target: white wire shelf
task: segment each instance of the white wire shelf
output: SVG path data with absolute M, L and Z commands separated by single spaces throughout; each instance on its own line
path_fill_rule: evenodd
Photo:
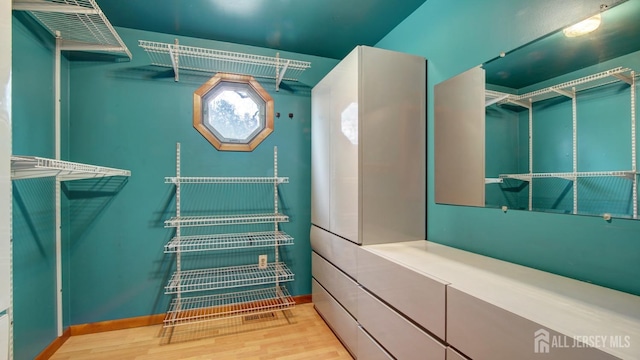
M 58 33 L 61 40 L 61 50 L 78 51 L 92 51 L 124 54 L 131 60 L 132 55 L 122 40 L 99 7 L 95 0 L 13 0 L 13 10 L 27 11 L 55 37 Z
M 179 184 L 210 184 L 243 183 L 265 183 L 272 184 L 277 181 L 277 183 L 289 183 L 289 177 L 277 177 L 279 178 L 271 177 L 165 177 L 165 183 Z
M 248 75 L 256 77 L 276 79 L 276 89 L 279 89 L 279 85 L 282 80 L 297 81 L 300 75 L 311 66 L 310 62 L 280 58 L 279 56 L 273 57 L 187 46 L 182 45 L 139 40 L 139 44 L 147 53 L 153 65 L 173 68 L 177 82 L 180 69 L 214 73 L 221 72 Z
M 530 101 L 535 102 L 563 95 L 570 97 L 570 94 L 564 93 L 574 88 L 576 92 L 620 81 L 621 78 L 628 77 L 630 80 L 630 75 L 626 74 L 632 71 L 628 68 L 617 67 L 617 68 L 612 69 L 573 80 L 546 88 L 520 95 L 514 97 L 514 100 L 519 101 Z
M 180 236 L 180 238 L 174 237 L 170 242 L 165 245 L 165 253 L 209 251 L 261 247 L 266 247 L 278 245 L 281 246 L 292 245 L 294 239 L 289 235 L 281 231 L 276 232 L 272 231 L 266 232 L 256 232 L 228 234 L 206 235 Z
M 164 321 L 164 327 L 171 327 L 208 321 L 224 318 L 238 317 L 263 313 L 290 309 L 295 306 L 295 301 L 285 287 L 272 287 L 267 289 L 262 289 L 215 295 L 173 299 Z
M 11 175 L 13 180 L 47 177 L 56 177 L 61 181 L 65 181 L 112 176 L 131 176 L 131 171 L 91 165 L 31 156 L 11 156 Z
M 268 264 L 265 269 L 260 269 L 257 264 L 206 269 L 202 269 L 177 272 L 174 272 L 165 289 L 165 294 L 170 294 L 200 291 L 205 291 L 238 287 L 271 284 L 276 283 L 276 276 L 279 283 L 286 282 L 294 280 L 294 275 L 284 262 L 280 262 Z
M 269 214 L 249 214 L 227 215 L 201 216 L 189 216 L 173 217 L 165 221 L 165 227 L 175 227 L 179 226 L 184 227 L 207 226 L 230 225 L 239 225 L 264 223 L 285 222 L 289 222 L 289 217 L 283 214 L 267 213 Z
M 634 179 L 637 173 L 633 171 L 597 171 L 595 172 L 575 172 L 577 173 L 569 172 L 547 173 L 517 174 L 503 174 L 499 175 L 499 178 L 504 179 L 514 179 L 529 182 L 535 178 L 560 178 L 570 180 L 575 180 L 576 178 L 587 177 L 620 177 L 632 180 Z

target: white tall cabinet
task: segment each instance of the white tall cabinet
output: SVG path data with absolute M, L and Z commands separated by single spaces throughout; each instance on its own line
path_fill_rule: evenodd
M 11 259 L 11 187 L 11 167 L 10 163 L 11 153 L 11 56 L 12 33 L 11 24 L 11 1 L 2 1 L 0 5 L 0 360 L 10 358 L 10 335 L 11 299 L 10 295 L 11 273 L 10 263 Z
M 362 292 L 357 274 L 360 245 L 367 245 L 425 239 L 426 225 L 425 183 L 426 170 L 426 122 L 425 118 L 426 88 L 426 60 L 421 57 L 359 45 L 312 89 L 312 223 L 310 236 L 312 249 L 313 301 L 316 309 L 354 357 L 365 359 L 393 359 L 371 334 L 377 330 L 378 323 L 364 323 L 360 317 L 372 316 L 366 312 L 379 312 L 379 304 Z M 400 328 L 394 328 L 401 338 L 395 339 L 398 348 L 409 348 L 408 342 L 423 338 L 393 312 L 385 320 L 394 319 Z
M 425 151 L 426 123 L 425 118 L 426 88 L 426 61 L 420 57 L 376 48 L 358 46 L 312 89 L 312 224 L 341 237 L 359 244 L 371 244 L 425 239 Z

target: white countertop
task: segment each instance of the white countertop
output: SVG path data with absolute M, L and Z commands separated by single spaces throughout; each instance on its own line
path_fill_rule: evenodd
M 640 359 L 640 297 L 626 293 L 515 264 L 426 241 L 406 242 L 363 246 L 362 249 L 371 252 L 424 274 L 441 279 L 454 288 L 508 311 L 535 322 L 545 327 L 570 337 L 579 336 L 630 336 L 631 347 L 627 348 L 617 348 L 601 347 L 603 351 L 622 358 Z

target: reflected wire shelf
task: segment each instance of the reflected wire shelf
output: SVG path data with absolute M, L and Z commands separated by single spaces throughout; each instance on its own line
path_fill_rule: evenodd
M 199 291 L 204 291 L 238 287 L 271 284 L 276 283 L 276 277 L 279 282 L 286 282 L 294 280 L 294 275 L 284 262 L 280 262 L 268 264 L 265 269 L 261 269 L 257 265 L 248 265 L 184 271 L 174 273 L 165 288 L 165 293 L 170 294 Z
M 571 94 L 564 94 L 573 88 L 577 92 L 621 81 L 629 82 L 631 78 L 630 75 L 625 75 L 632 72 L 629 68 L 618 67 L 613 69 L 590 75 L 577 79 L 517 96 L 514 96 L 514 100 L 519 101 L 530 101 L 535 102 L 563 95 L 569 96 Z
M 171 302 L 169 310 L 164 321 L 164 327 L 171 327 L 233 317 L 237 317 L 290 309 L 295 306 L 295 301 L 285 287 L 271 287 L 267 289 L 260 289 L 233 293 L 185 298 L 176 298 Z
M 276 178 L 272 177 L 178 177 L 165 177 L 165 183 L 179 184 L 215 184 L 238 183 L 246 184 L 249 183 L 265 183 L 272 184 L 277 181 L 277 183 L 289 183 L 289 177 L 280 177 Z
M 288 245 L 292 245 L 294 239 L 289 235 L 281 231 L 276 232 L 272 231 L 266 232 L 256 232 L 228 234 L 206 235 L 181 236 L 179 239 L 175 237 L 165 245 L 165 253 L 206 251 L 221 250 L 276 246 L 276 241 L 279 246 Z
M 636 79 L 639 75 L 634 73 L 630 68 L 617 67 L 613 69 L 608 70 L 556 85 L 519 95 L 510 94 L 496 91 L 485 90 L 485 106 L 489 106 L 496 103 L 501 104 L 509 103 L 529 108 L 532 103 L 560 96 L 573 97 L 573 89 L 578 92 L 622 81 L 631 84 L 635 76 Z
M 596 171 L 592 172 L 575 172 L 544 173 L 522 174 L 500 174 L 498 178 L 505 179 L 514 179 L 528 182 L 535 178 L 560 178 L 572 181 L 576 178 L 587 177 L 620 177 L 633 180 L 636 175 L 635 171 Z
M 57 177 L 60 181 L 64 181 L 84 179 L 114 176 L 131 176 L 131 171 L 91 165 L 66 161 L 30 156 L 11 156 L 11 176 L 13 180 L 47 177 Z
M 289 217 L 283 214 L 277 214 L 269 213 L 267 214 L 250 214 L 228 215 L 202 216 L 189 216 L 173 217 L 165 221 L 165 227 L 175 227 L 179 226 L 184 227 L 207 226 L 228 225 L 253 224 L 279 222 L 289 222 Z

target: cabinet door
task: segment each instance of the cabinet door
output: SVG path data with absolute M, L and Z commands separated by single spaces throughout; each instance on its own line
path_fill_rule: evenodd
M 351 241 L 360 243 L 359 228 L 359 185 L 358 181 L 359 171 L 359 121 L 359 96 L 358 81 L 359 63 L 358 48 L 356 48 L 331 71 L 331 124 L 330 165 L 331 170 L 330 175 L 331 190 L 330 195 L 330 231 Z
M 362 245 L 419 240 L 425 239 L 426 205 L 426 122 L 425 118 L 426 88 L 426 61 L 422 57 L 381 49 L 362 46 L 361 50 L 360 91 L 360 136 L 361 230 Z
M 311 170 L 311 223 L 324 229 L 330 229 L 330 219 L 329 215 L 330 207 L 330 203 L 331 153 L 330 132 L 332 100 L 331 93 L 334 78 L 333 73 L 330 73 L 312 89 L 312 121 Z
M 485 87 L 485 73 L 483 69 L 477 67 L 436 85 L 434 89 L 434 103 L 435 107 L 434 130 L 435 162 L 434 167 L 435 185 L 435 203 L 477 206 L 485 206 L 485 101 L 484 97 Z

